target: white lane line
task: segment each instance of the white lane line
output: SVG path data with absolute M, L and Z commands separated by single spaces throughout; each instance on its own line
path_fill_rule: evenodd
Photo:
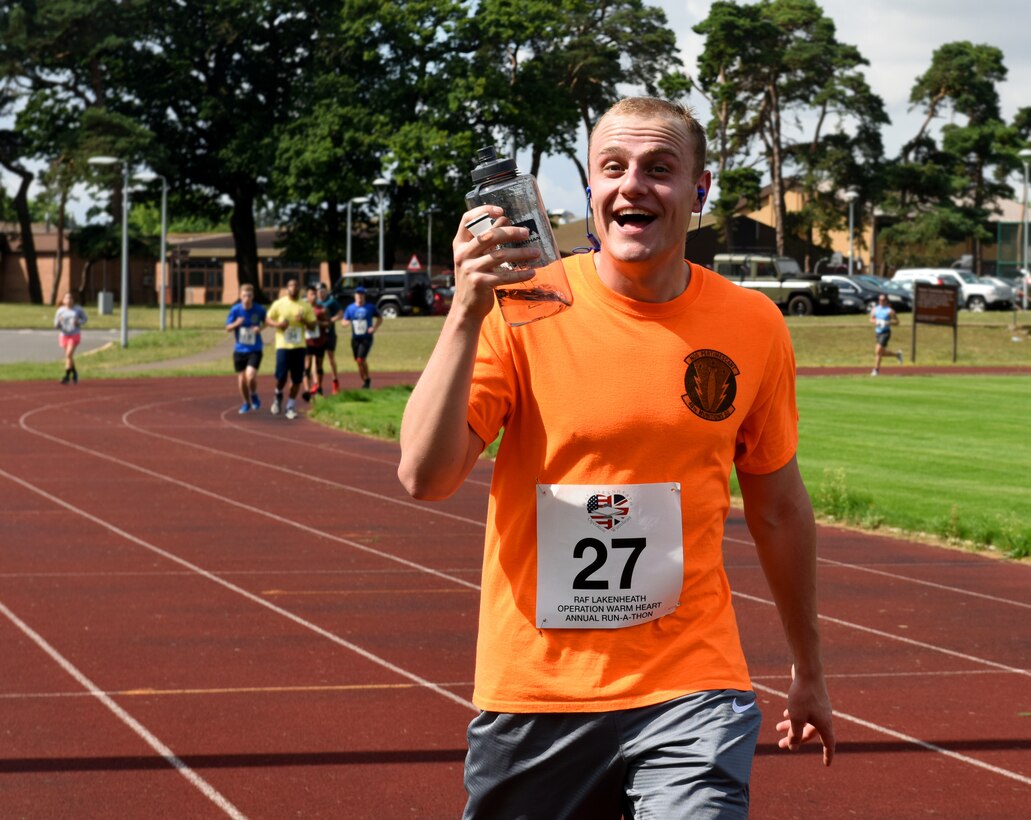
M 144 435 L 172 442 L 180 446 L 186 446 L 217 455 L 221 458 L 229 458 L 260 467 L 264 470 L 276 470 L 297 479 L 301 477 L 296 470 L 271 464 L 266 461 L 249 458 L 245 456 L 141 428 L 129 421 L 128 417 L 137 412 L 161 406 L 165 401 L 131 409 L 122 415 L 122 422 L 127 428 Z M 473 519 L 443 511 L 424 504 L 420 504 L 334 481 L 310 474 L 304 474 L 302 478 L 330 487 L 343 490 L 385 502 L 416 510 L 423 514 L 435 515 L 475 526 L 482 529 L 486 521 Z M 48 435 L 25 427 L 26 431 L 42 435 Z M 65 444 L 62 439 L 52 439 Z M 31 412 L 22 416 L 23 421 Z M 280 436 L 277 441 L 284 441 Z
M 857 564 L 837 561 L 817 556 L 817 560 L 822 563 L 877 575 L 914 584 L 938 589 L 944 591 L 980 598 L 994 602 L 1031 609 L 1031 603 L 1023 602 L 977 592 L 965 589 L 914 578 L 904 575 L 876 569 Z M 754 542 L 736 538 L 725 536 L 723 540 L 747 546 L 754 547 Z
M 0 602 L 0 612 L 86 690 L 110 711 L 192 785 L 230 817 L 245 820 L 246 816 L 218 791 L 189 767 L 150 731 L 121 707 L 41 636 L 13 613 L 7 606 Z
M 1031 670 L 1013 667 L 932 644 L 904 637 L 826 615 L 820 614 L 819 620 L 874 635 L 878 637 L 896 641 L 953 657 L 1018 675 L 1031 676 Z M 775 605 L 773 601 L 737 591 L 732 591 L 734 596 L 757 603 L 771 606 Z
M 834 710 L 833 714 L 835 718 L 852 723 L 867 729 L 928 750 L 965 764 L 1011 779 L 1026 785 L 1031 785 L 1031 778 L 1010 770 L 1002 768 L 963 754 L 946 749 L 940 746 L 845 713 Z M 754 688 L 764 692 L 778 696 L 786 700 L 788 693 L 769 687 L 753 683 Z
M 172 484 L 223 503 L 242 509 L 253 515 L 270 519 L 278 524 L 293 527 L 314 536 L 346 545 L 352 548 L 452 582 L 476 591 L 480 591 L 480 586 L 459 577 L 433 568 L 318 529 L 296 521 L 284 519 L 271 512 L 226 497 L 180 480 L 125 461 L 116 457 L 59 438 L 28 427 L 25 421 L 32 411 L 22 416 L 21 425 L 25 431 L 62 445 Z M 294 471 L 287 471 L 293 476 L 298 476 Z M 212 450 L 221 456 L 229 455 Z M 9 473 L 0 471 L 13 478 Z
M 180 557 L 142 539 L 100 518 L 80 509 L 0 468 L 0 475 L 74 514 L 82 517 L 132 543 L 142 547 L 207 579 L 282 617 L 317 634 L 371 662 L 473 711 L 478 711 L 473 704 L 438 685 L 385 659 L 351 642 L 220 577 Z
M 339 455 L 345 455 L 349 458 L 360 459 L 391 466 L 396 469 L 397 461 L 355 452 L 349 449 L 335 447 L 328 444 L 316 444 L 305 441 L 296 440 L 292 443 Z M 231 419 L 240 415 L 236 408 L 230 408 L 222 412 L 220 418 L 224 425 L 240 432 L 262 437 L 281 443 L 283 437 L 239 423 L 234 423 Z M 489 488 L 491 482 L 479 480 L 471 475 L 465 483 Z M 338 430 L 327 426 L 326 430 L 348 435 L 357 435 L 344 430 Z M 156 407 L 168 402 L 161 402 L 149 406 Z M 142 432 L 149 432 L 141 428 L 134 427 Z
M 1012 668 L 985 660 L 953 652 L 928 644 L 921 644 L 911 640 L 887 633 L 880 633 L 873 630 L 843 621 L 835 621 L 846 627 L 852 627 L 861 631 L 873 632 L 890 640 L 896 640 L 908 643 L 916 643 L 925 647 L 933 651 L 940 651 L 946 654 L 950 654 L 982 664 L 999 668 L 1005 671 L 1015 671 L 1022 674 L 1027 674 L 1026 670 L 1012 670 Z M 29 413 L 22 417 L 21 426 L 28 432 L 44 436 L 62 445 L 79 449 L 97 457 L 106 457 L 106 455 L 71 443 L 33 430 L 25 426 L 24 419 L 32 413 Z M 906 739 L 907 737 L 885 727 L 881 727 L 876 724 L 863 721 L 858 718 L 851 718 L 847 715 L 844 719 L 852 719 L 873 730 L 881 732 L 887 735 L 901 739 Z M 988 764 L 982 763 L 973 758 L 965 758 L 965 756 L 955 754 L 941 748 L 942 753 L 954 758 L 968 760 L 972 765 L 976 765 L 982 768 L 995 769 Z M 118 463 L 122 463 L 131 468 L 137 469 L 175 483 L 188 487 L 185 483 L 138 467 L 134 465 L 111 458 L 109 459 Z M 749 596 L 743 593 L 735 592 L 732 594 L 761 603 L 772 606 L 774 605 L 773 601 Z M 923 741 L 914 738 L 911 742 L 919 746 L 927 748 L 936 748 Z M 273 609 L 279 612 L 279 608 L 260 599 L 255 600 L 259 604 Z M 220 451 L 205 447 L 201 445 L 193 445 L 212 452 L 218 455 L 227 455 Z M 179 444 L 189 443 L 171 437 L 161 436 Z M 727 538 L 726 540 L 736 541 L 751 546 L 751 542 L 740 541 L 739 539 Z M 786 697 L 785 693 L 780 693 L 775 690 L 767 689 L 769 691 Z M 418 508 L 423 512 L 432 512 L 432 509 Z M 207 495 L 213 495 L 197 488 L 192 488 Z M 244 590 L 240 592 L 250 598 L 254 598 Z M 180 559 L 173 557 L 173 560 L 183 563 Z M 286 613 L 287 617 L 294 618 L 291 613 Z M 466 702 L 465 705 L 474 708 L 471 703 Z M 142 433 L 147 434 L 146 430 L 138 430 Z M 219 579 L 218 583 L 225 583 Z M 227 499 L 221 499 L 220 500 L 227 501 Z M 153 549 L 158 550 L 155 546 Z M 231 587 L 234 585 L 226 585 Z

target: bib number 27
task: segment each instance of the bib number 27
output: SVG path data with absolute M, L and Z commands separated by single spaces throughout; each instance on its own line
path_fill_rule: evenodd
M 578 560 L 588 559 L 589 563 L 575 575 L 572 589 L 585 590 L 606 590 L 610 588 L 608 579 L 593 577 L 605 567 L 610 557 L 609 549 L 604 542 L 597 538 L 587 537 L 578 541 L 573 550 L 573 557 Z M 612 559 L 617 560 L 622 556 L 624 561 L 619 582 L 619 589 L 625 590 L 632 589 L 633 575 L 637 562 L 646 546 L 646 539 L 642 537 L 614 538 L 611 543 L 611 549 L 621 551 L 622 555 L 613 552 Z

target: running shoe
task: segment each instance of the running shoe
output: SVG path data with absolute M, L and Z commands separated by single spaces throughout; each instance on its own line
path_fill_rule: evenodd
M 334 379 L 332 385 L 332 389 L 331 391 L 332 395 L 337 395 L 339 392 L 339 384 L 338 380 Z
M 256 411 L 260 409 L 261 403 L 259 396 L 256 394 L 252 394 L 251 401 L 251 408 Z
M 60 380 L 61 385 L 65 385 L 69 384 L 70 380 L 70 373 L 66 373 L 64 377 Z
M 245 414 L 251 411 L 251 405 L 247 402 L 243 402 L 238 410 L 239 414 Z
M 363 389 L 369 389 L 371 386 L 371 379 L 365 379 L 362 385 Z
M 285 414 L 285 418 L 289 420 L 293 420 L 297 418 L 298 414 L 296 410 L 291 407 L 286 410 Z
M 872 369 L 870 375 L 873 376 L 877 376 L 879 375 L 879 371 L 875 368 L 876 369 Z
M 301 395 L 304 401 L 306 402 L 310 402 L 311 400 L 311 394 L 308 390 L 304 390 Z
M 273 402 L 270 409 L 271 415 L 275 416 L 280 414 L 281 410 L 280 398 L 276 397 Z
M 899 350 L 896 354 L 897 359 L 899 364 L 903 364 L 903 353 Z

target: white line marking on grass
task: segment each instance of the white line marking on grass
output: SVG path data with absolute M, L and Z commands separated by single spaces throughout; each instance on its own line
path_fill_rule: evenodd
M 182 776 L 228 816 L 245 820 L 246 816 L 210 784 L 191 769 L 168 747 L 106 694 L 41 636 L 13 613 L 7 606 L 0 602 L 0 612 L 30 639 L 92 696 L 99 701 Z
M 972 757 L 946 749 L 940 746 L 845 713 L 834 710 L 833 714 L 835 718 L 858 725 L 875 732 L 880 733 L 942 755 L 952 759 L 993 773 L 1016 781 L 1026 785 L 1031 785 L 1031 778 L 1009 770 L 993 765 Z M 755 689 L 778 696 L 786 700 L 788 693 L 769 687 L 752 683 Z
M 1018 601 L 924 580 L 848 562 L 842 562 L 817 556 L 817 560 L 822 563 L 877 575 L 893 579 L 946 591 L 1019 607 L 1031 609 L 1031 603 Z M 755 547 L 754 542 L 725 536 L 724 540 L 748 546 Z
M 52 503 L 88 520 L 128 541 L 144 548 L 205 578 L 286 619 L 315 633 L 381 667 L 436 693 L 457 704 L 474 711 L 478 711 L 473 704 L 436 684 L 369 651 L 236 585 L 168 551 L 137 537 L 113 524 L 76 507 L 53 495 L 9 473 L 0 468 L 0 475 L 48 500 Z

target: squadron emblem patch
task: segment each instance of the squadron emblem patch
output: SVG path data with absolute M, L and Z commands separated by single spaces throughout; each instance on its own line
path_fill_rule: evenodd
M 681 398 L 691 411 L 701 418 L 711 421 L 720 421 L 729 417 L 735 410 L 733 403 L 736 396 L 736 379 L 740 371 L 731 359 L 724 354 L 711 349 L 702 349 L 692 353 L 684 360 L 687 366 L 684 379 L 685 394 Z

